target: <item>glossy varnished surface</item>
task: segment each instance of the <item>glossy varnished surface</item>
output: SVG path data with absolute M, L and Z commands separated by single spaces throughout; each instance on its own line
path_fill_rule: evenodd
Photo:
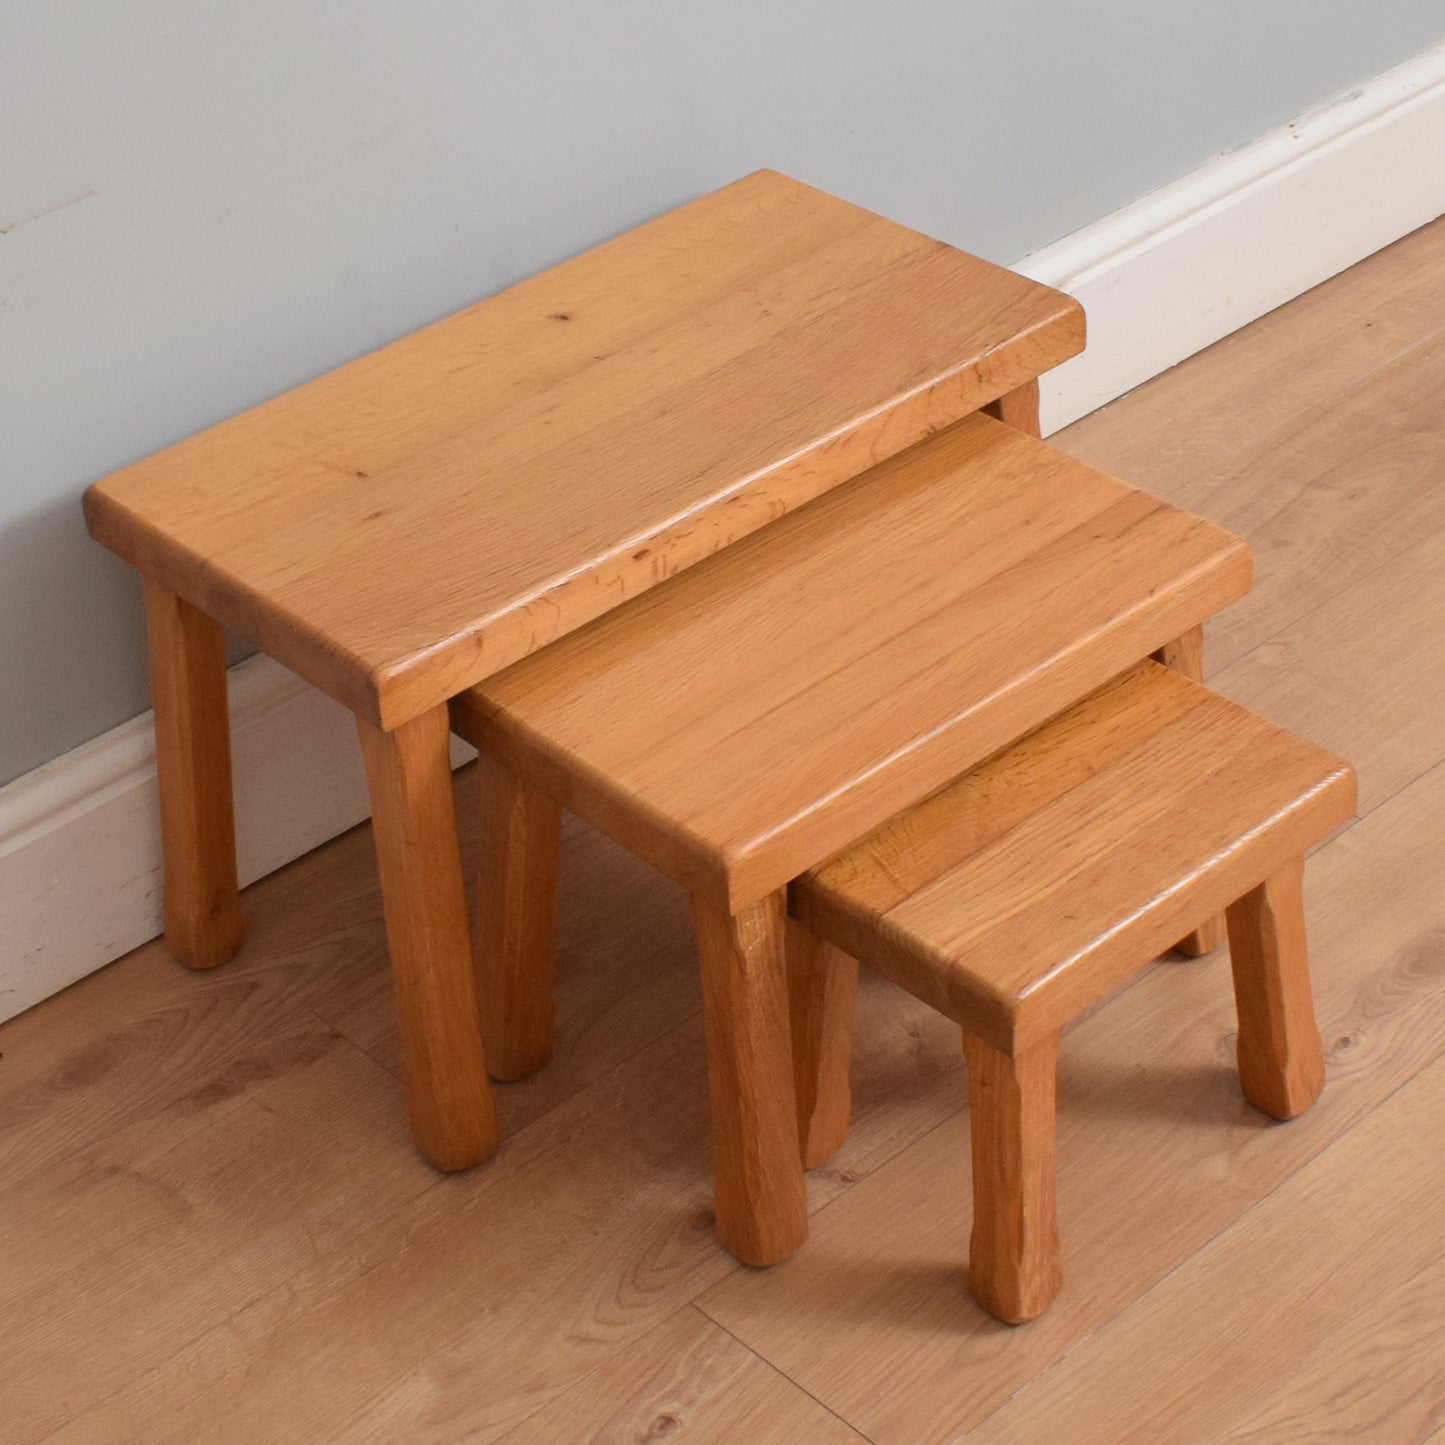
M 1237 597 L 1248 586 L 1249 554 L 1237 538 L 1086 467 L 988 417 L 974 416 L 463 695 L 452 707 L 456 730 L 555 791 L 566 804 L 681 881 L 732 908 L 777 888 Z
M 1351 817 L 1355 801 L 1355 776 L 1348 764 L 1154 663 L 1146 661 L 1109 687 L 793 885 L 793 910 L 800 920 L 1002 1049 L 1054 1031 L 1185 932 L 1196 919 L 1221 908 Z
M 686 897 L 618 847 L 566 820 L 558 927 L 557 1054 L 530 1080 L 496 1089 L 507 1142 L 485 1168 L 442 1180 L 408 1146 L 397 1073 L 402 1065 L 369 838 L 361 829 L 246 890 L 249 940 L 226 968 L 190 974 L 153 943 L 0 1027 L 0 1350 L 6 1439 L 84 1445 L 280 1439 L 581 1442 L 599 1439 L 949 1442 L 1370 1439 L 1438 1442 L 1445 1419 L 1445 1190 L 1445 967 L 1445 632 L 1445 491 L 1438 484 L 1445 418 L 1427 368 L 1445 352 L 1445 225 L 1438 225 L 1288 306 L 1054 440 L 1249 537 L 1273 580 L 1209 627 L 1210 685 L 1356 762 L 1365 817 L 1311 856 L 1306 872 L 1312 968 L 1330 1081 L 1317 1104 L 1287 1128 L 1269 1128 L 1239 1093 L 1226 959 L 1160 962 L 1066 1034 L 1059 1072 L 1059 1212 L 1070 1282 L 1048 1312 L 1024 1330 L 1007 1330 L 970 1300 L 959 1266 L 968 1246 L 969 1122 L 957 1027 L 867 971 L 859 985 L 853 1128 L 835 1160 L 809 1177 L 810 1244 L 782 1266 L 758 1272 L 732 1262 L 711 1232 L 701 1006 Z M 469 857 L 478 809 L 461 809 Z
M 87 520 L 101 542 L 372 720 L 390 728 L 1064 360 L 1083 345 L 1082 313 L 1062 295 L 777 174 L 761 171 L 99 482 L 87 494 Z

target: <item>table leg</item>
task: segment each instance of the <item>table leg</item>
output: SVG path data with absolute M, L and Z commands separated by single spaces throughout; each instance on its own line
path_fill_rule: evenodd
M 1292 859 L 1226 910 L 1239 1025 L 1237 1055 L 1242 1088 L 1249 1101 L 1268 1115 L 1280 1120 L 1294 1118 L 1312 1104 L 1324 1086 L 1325 1070 L 1321 1040 L 1313 1010 L 1308 963 L 1303 897 L 1303 856 Z
M 790 920 L 787 939 L 794 1076 L 802 1160 L 806 1170 L 820 1167 L 843 1145 L 849 1127 L 851 1103 L 849 1074 L 858 973 L 857 961 Z
M 694 895 L 693 906 L 702 976 L 714 1151 L 715 1214 L 719 1239 L 743 1262 L 758 1266 L 776 1263 L 795 1251 L 806 1239 L 808 1224 L 806 1191 L 799 1146 L 791 1062 L 788 989 L 785 952 L 786 892 L 780 891 L 731 915 Z
M 1040 401 L 1038 380 L 1034 379 L 986 405 L 983 410 L 987 413 L 1028 435 L 1037 438 L 1041 435 L 1039 409 Z
M 209 968 L 226 961 L 240 947 L 244 930 L 237 879 L 228 710 L 223 631 L 216 621 L 149 579 L 143 580 L 153 699 L 163 862 L 163 913 L 166 942 L 174 955 L 193 968 Z
M 486 1055 L 493 1078 L 518 1081 L 539 1069 L 550 1057 L 553 1040 L 553 970 L 555 901 L 559 859 L 561 808 L 557 802 L 484 753 L 476 764 L 482 831 L 474 951 Z
M 1155 656 L 1159 662 L 1179 672 L 1191 681 L 1203 685 L 1203 627 L 1196 626 L 1161 649 Z M 1191 933 L 1174 945 L 1176 951 L 1190 957 L 1199 957 L 1214 951 L 1224 943 L 1226 936 L 1226 924 L 1223 915 L 1215 915 L 1205 920 Z
M 963 1034 L 969 1081 L 974 1213 L 968 1274 L 971 1291 L 984 1308 L 1008 1323 L 1020 1323 L 1039 1315 L 1057 1295 L 1061 1284 L 1062 1267 L 1055 1192 L 1055 1081 L 1059 1035 L 1051 1034 L 1009 1056 L 978 1036 Z
M 448 710 L 444 704 L 388 733 L 358 717 L 358 731 L 366 766 L 373 812 L 373 827 L 404 1057 L 411 1131 L 419 1151 L 440 1170 L 452 1171 L 476 1165 L 495 1151 L 499 1137 L 494 1103 L 485 1065 L 470 944 L 450 766 Z

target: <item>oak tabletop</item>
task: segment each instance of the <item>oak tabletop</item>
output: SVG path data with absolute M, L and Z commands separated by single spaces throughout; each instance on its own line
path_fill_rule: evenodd
M 391 729 L 1055 366 L 1083 347 L 1083 313 L 1068 297 L 772 171 L 755 173 L 101 480 L 85 495 L 91 533 L 159 584 L 184 597 L 371 721 Z
M 788 882 L 1243 595 L 1251 579 L 1249 550 L 1238 538 L 983 415 L 973 415 L 473 688 L 452 703 L 454 728 L 680 882 L 734 911 Z
M 800 879 L 792 892 L 799 918 L 998 1047 L 1017 1046 L 1057 1029 L 1211 911 L 1232 902 L 1287 857 L 1297 856 L 1351 816 L 1356 803 L 1355 776 L 1347 762 L 1148 660 L 1021 742 Z

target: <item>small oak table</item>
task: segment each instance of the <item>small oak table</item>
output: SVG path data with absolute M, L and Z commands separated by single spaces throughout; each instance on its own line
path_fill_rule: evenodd
M 497 1129 L 481 1041 L 448 760 L 448 701 L 484 678 L 986 404 L 1026 430 L 1037 430 L 1036 376 L 1082 349 L 1083 313 L 1070 298 L 771 171 L 758 172 L 95 483 L 84 498 L 89 530 L 144 575 L 162 817 L 166 940 L 194 968 L 221 964 L 240 944 L 222 627 L 246 638 L 355 712 L 367 770 L 415 1143 L 441 1169 L 470 1167 L 496 1148 Z

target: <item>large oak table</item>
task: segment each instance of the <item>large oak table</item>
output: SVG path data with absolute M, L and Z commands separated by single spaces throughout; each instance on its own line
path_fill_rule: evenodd
M 490 1154 L 498 1136 L 481 1043 L 450 776 L 448 701 L 475 683 L 983 406 L 1036 432 L 1038 375 L 1082 349 L 1083 314 L 1068 297 L 778 174 L 762 170 L 93 484 L 84 501 L 91 533 L 143 573 L 150 648 L 164 847 L 166 940 L 194 968 L 223 963 L 243 937 L 235 858 L 222 628 L 249 640 L 355 712 L 366 764 L 416 1144 L 441 1169 L 465 1168 Z

